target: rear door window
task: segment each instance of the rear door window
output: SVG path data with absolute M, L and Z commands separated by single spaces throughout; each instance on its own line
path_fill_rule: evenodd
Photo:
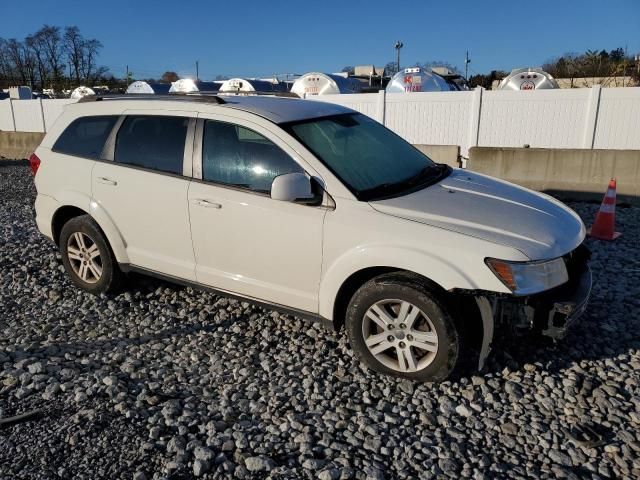
M 120 116 L 114 115 L 108 116 L 94 116 L 78 118 L 71 123 L 64 131 L 56 141 L 53 147 L 53 151 L 60 153 L 94 159 L 99 158 L 105 143 L 113 127 Z
M 189 118 L 177 116 L 128 116 L 124 121 L 117 134 L 114 158 L 115 162 L 181 175 L 183 171 L 183 162 L 186 137 Z

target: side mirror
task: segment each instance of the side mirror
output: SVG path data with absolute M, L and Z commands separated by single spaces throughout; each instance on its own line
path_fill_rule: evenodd
M 311 181 L 305 174 L 299 173 L 290 173 L 275 177 L 272 183 L 271 190 L 271 199 L 292 202 L 299 200 L 314 200 L 315 196 L 312 190 Z

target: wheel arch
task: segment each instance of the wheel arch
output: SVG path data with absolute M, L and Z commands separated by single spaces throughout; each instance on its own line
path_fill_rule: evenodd
M 63 198 L 59 200 L 61 205 L 54 213 L 52 217 L 52 233 L 54 242 L 58 245 L 61 231 L 64 224 L 73 218 L 83 215 L 89 215 L 96 223 L 106 238 L 115 256 L 118 263 L 129 263 L 129 259 L 126 250 L 126 245 L 123 238 L 108 214 L 97 202 L 87 198 Z
M 55 210 L 51 223 L 51 228 L 53 239 L 56 245 L 59 245 L 60 235 L 63 227 L 67 222 L 73 218 L 84 215 L 88 215 L 88 212 L 78 207 L 71 205 L 65 205 Z
M 446 291 L 438 284 L 431 279 L 413 271 L 395 267 L 383 266 L 376 266 L 364 268 L 353 273 L 343 282 L 338 291 L 333 306 L 333 312 L 332 321 L 336 330 L 340 330 L 344 325 L 345 316 L 346 310 L 351 299 L 358 289 L 367 282 L 381 275 L 394 273 L 419 282 L 427 286 L 439 295 L 446 296 Z
M 416 275 L 443 292 L 457 288 L 472 290 L 478 288 L 470 277 L 462 270 L 445 259 L 440 258 L 431 253 L 407 248 L 401 248 L 393 246 L 361 246 L 340 256 L 326 269 L 320 284 L 319 299 L 319 312 L 321 316 L 333 321 L 335 326 L 340 324 L 340 309 L 345 303 L 344 296 L 364 283 L 378 275 L 398 271 Z
M 393 274 L 389 277 L 411 283 L 419 283 L 424 286 L 438 298 L 462 330 L 465 347 L 472 349 L 466 354 L 475 359 L 482 351 L 484 341 L 491 342 L 493 335 L 493 322 L 489 331 L 485 331 L 487 325 L 474 295 L 461 293 L 457 291 L 448 291 L 428 277 L 414 271 L 390 267 L 368 267 L 355 272 L 347 278 L 338 291 L 333 307 L 333 325 L 336 331 L 344 327 L 347 308 L 352 297 L 360 287 L 369 281 L 382 275 Z M 486 358 L 487 351 L 480 361 L 480 369 Z

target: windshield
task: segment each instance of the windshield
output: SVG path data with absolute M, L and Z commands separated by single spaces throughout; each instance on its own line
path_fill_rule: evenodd
M 309 149 L 361 200 L 371 200 L 400 195 L 438 181 L 449 171 L 448 167 L 435 164 L 426 156 L 403 139 L 371 118 L 361 114 L 344 114 L 288 124 L 283 126 Z

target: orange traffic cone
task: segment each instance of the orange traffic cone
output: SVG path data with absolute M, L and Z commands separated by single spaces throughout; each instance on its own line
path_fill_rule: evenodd
M 616 195 L 616 179 L 612 178 L 609 183 L 609 185 L 594 223 L 588 231 L 588 233 L 591 237 L 603 240 L 611 241 L 619 237 L 621 233 L 615 231 L 615 217 Z

